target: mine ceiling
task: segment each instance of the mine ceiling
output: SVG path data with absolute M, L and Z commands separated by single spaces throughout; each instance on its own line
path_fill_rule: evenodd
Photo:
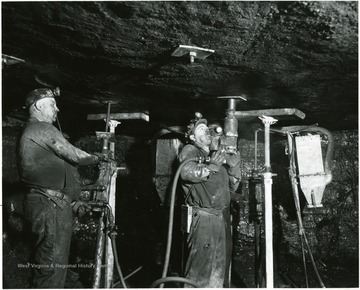
M 358 1 L 288 1 L 253 1 L 176 1 L 42 2 L 2 2 L 2 50 L 3 58 L 2 81 L 2 104 L 3 126 L 17 126 L 26 119 L 26 113 L 22 108 L 26 94 L 34 88 L 60 86 L 61 94 L 58 100 L 60 109 L 59 118 L 65 131 L 88 131 L 101 124 L 87 120 L 87 114 L 106 113 L 110 101 L 112 113 L 126 113 L 143 112 L 149 115 L 149 122 L 140 120 L 123 122 L 128 131 L 154 132 L 161 126 L 185 126 L 196 110 L 212 121 L 222 121 L 225 116 L 227 102 L 218 96 L 245 96 L 247 101 L 237 100 L 237 110 L 242 111 L 276 108 L 296 108 L 307 114 L 304 120 L 280 120 L 278 125 L 315 124 L 333 130 L 357 129 L 358 123 Z M 180 45 L 197 47 L 215 51 L 204 59 L 196 58 L 191 64 L 189 55 L 179 57 L 171 55 Z

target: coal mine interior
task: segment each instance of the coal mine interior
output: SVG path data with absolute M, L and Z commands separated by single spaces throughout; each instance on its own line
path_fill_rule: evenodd
M 3 259 L 2 280 L 4 289 L 30 289 L 32 274 L 45 265 L 32 262 L 36 259 L 32 241 L 32 229 L 25 217 L 25 203 L 30 187 L 20 176 L 19 153 L 18 148 L 24 127 L 29 117 L 29 108 L 24 108 L 30 92 L 44 87 L 53 93 L 58 86 L 61 95 L 54 96 L 59 111 L 52 123 L 72 145 L 90 154 L 103 152 L 107 159 L 99 164 L 76 165 L 76 175 L 81 185 L 79 199 L 91 205 L 89 212 L 74 214 L 70 224 L 72 231 L 68 262 L 57 266 L 66 270 L 65 288 L 152 288 L 158 279 L 165 278 L 164 288 L 182 288 L 188 254 L 187 240 L 189 236 L 181 230 L 184 195 L 181 177 L 176 180 L 179 164 L 178 156 L 187 143 L 188 125 L 198 112 L 208 121 L 207 125 L 221 126 L 223 133 L 219 144 L 236 147 L 241 157 L 235 201 L 230 203 L 232 249 L 229 288 L 359 288 L 358 131 L 358 1 L 43 1 L 31 2 L 5 1 L 1 3 L 2 63 L 2 207 Z M 34 166 L 44 166 L 36 157 Z M 200 272 L 193 282 L 201 283 Z M 61 153 L 49 150 L 57 159 Z

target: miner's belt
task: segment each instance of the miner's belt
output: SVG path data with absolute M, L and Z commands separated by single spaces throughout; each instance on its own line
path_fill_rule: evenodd
M 217 216 L 222 216 L 224 212 L 229 208 L 227 207 L 222 208 L 224 209 L 218 210 L 220 209 L 204 208 L 195 206 L 191 206 L 196 210 L 198 210 L 203 211 L 208 213 L 213 214 Z
M 45 193 L 50 195 L 51 196 L 56 197 L 62 200 L 64 200 L 69 203 L 73 202 L 72 201 L 72 199 L 68 196 L 63 193 L 62 192 L 49 189 L 47 189 L 46 188 Z
M 38 189 L 32 188 L 31 190 L 30 188 L 30 193 L 39 193 L 49 198 L 61 208 L 62 208 L 66 205 L 63 203 L 69 204 L 73 201 L 72 200 L 70 197 L 59 191 L 54 190 L 50 189 Z

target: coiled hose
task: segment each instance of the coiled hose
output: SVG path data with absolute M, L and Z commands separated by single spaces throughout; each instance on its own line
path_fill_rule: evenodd
M 182 169 L 187 163 L 195 161 L 199 161 L 199 158 L 189 158 L 191 159 L 184 160 L 179 166 L 175 174 L 172 186 L 171 193 L 170 205 L 169 216 L 168 230 L 167 243 L 166 251 L 163 270 L 161 279 L 165 279 L 168 271 L 170 257 L 172 241 L 173 226 L 174 218 L 175 197 L 178 180 Z M 187 283 L 193 285 L 195 283 L 188 280 L 187 280 L 186 284 Z M 162 284 L 165 282 L 162 282 L 156 285 Z M 162 288 L 163 284 L 159 287 Z M 182 277 L 174 277 L 176 278 L 180 278 Z M 159 281 L 158 279 L 156 282 Z M 197 287 L 199 286 L 194 286 Z
M 164 277 L 166 278 L 161 278 L 152 283 L 153 284 L 149 287 L 152 288 L 154 288 L 161 284 L 163 284 L 169 282 L 179 282 L 183 283 L 188 284 L 196 288 L 200 288 L 200 286 L 196 283 L 192 281 L 182 277 Z
M 194 282 L 185 278 L 181 277 L 166 277 L 168 270 L 170 258 L 172 239 L 174 216 L 175 198 L 177 185 L 180 174 L 182 169 L 187 163 L 195 161 L 199 161 L 199 158 L 191 158 L 182 162 L 179 166 L 174 177 L 171 193 L 170 207 L 168 228 L 167 245 L 164 264 L 162 275 L 162 278 L 159 279 L 152 283 L 151 288 L 156 288 L 159 284 L 162 289 L 164 283 L 171 282 L 179 282 L 188 284 L 196 288 L 200 288 L 200 286 Z M 120 280 L 120 282 L 123 288 L 127 288 L 122 272 L 118 258 L 116 246 L 116 231 L 112 229 L 109 235 L 110 236 L 114 259 L 116 267 Z M 114 228 L 115 226 L 111 208 L 108 204 L 109 214 L 109 219 L 110 227 Z

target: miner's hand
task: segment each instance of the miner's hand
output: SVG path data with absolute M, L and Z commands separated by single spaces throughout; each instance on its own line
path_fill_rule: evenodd
M 239 151 L 238 151 L 234 154 L 227 154 L 226 157 L 226 162 L 229 166 L 230 167 L 236 167 L 240 165 L 241 159 Z
M 107 154 L 95 152 L 95 153 L 92 154 L 96 156 L 97 156 L 99 164 L 101 162 L 110 162 L 111 159 L 109 158 Z
M 225 159 L 226 152 L 224 150 L 218 149 L 217 151 L 213 153 L 210 159 L 208 167 L 211 171 L 216 172 L 218 172 L 221 165 L 224 163 Z
M 241 153 L 237 152 L 234 154 L 227 154 L 226 159 L 227 164 L 229 165 L 228 172 L 230 176 L 234 176 L 236 179 L 240 179 L 241 177 L 241 172 L 240 167 L 241 161 L 240 154 Z
M 74 202 L 74 204 L 72 206 L 73 213 L 77 215 L 79 217 L 81 217 L 91 210 L 91 206 L 86 202 L 78 200 L 79 201 Z

